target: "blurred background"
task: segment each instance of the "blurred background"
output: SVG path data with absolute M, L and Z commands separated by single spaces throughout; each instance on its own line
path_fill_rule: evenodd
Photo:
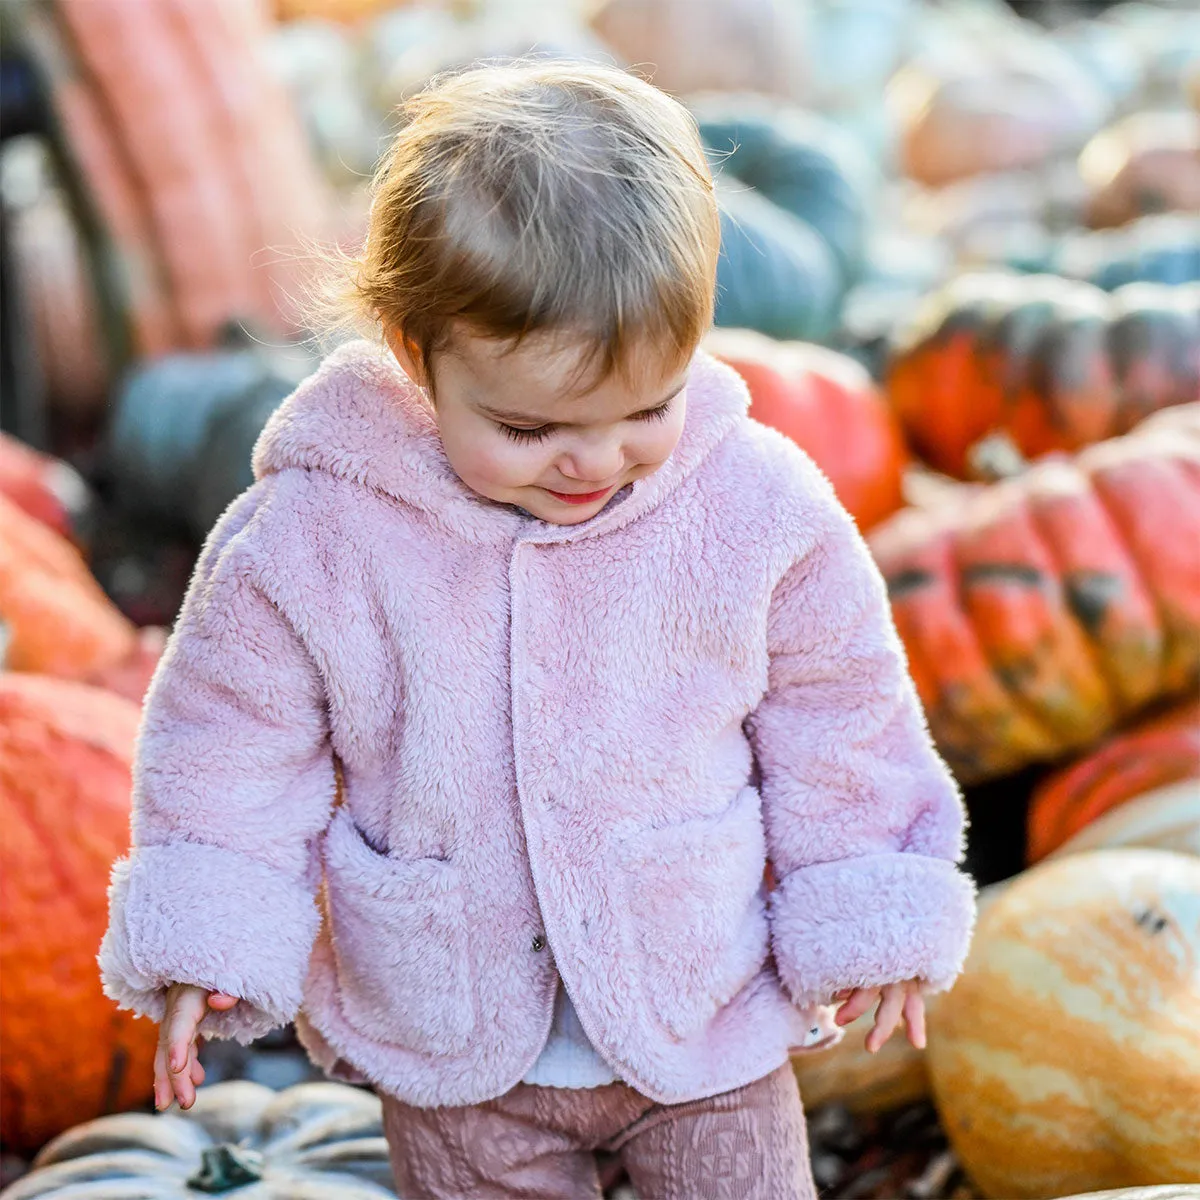
M 6 1197 L 186 1195 L 274 1178 L 278 1194 L 357 1198 L 390 1195 L 374 1097 L 315 1078 L 288 1029 L 250 1048 L 217 1043 L 204 1050 L 212 1085 L 192 1113 L 151 1113 L 153 1027 L 114 1011 L 95 978 L 109 864 L 127 847 L 130 767 L 140 703 L 207 530 L 250 480 L 250 450 L 269 414 L 315 365 L 325 345 L 301 317 L 313 246 L 355 248 L 365 230 L 367 181 L 393 132 L 397 102 L 444 68 L 530 52 L 598 58 L 632 68 L 689 104 L 711 153 L 723 216 L 716 326 L 705 345 L 744 374 L 756 418 L 781 429 L 815 457 L 858 522 L 881 569 L 934 737 L 964 789 L 970 814 L 968 865 L 983 888 L 975 947 L 961 983 L 931 1004 L 929 1051 L 893 1043 L 868 1057 L 857 1026 L 834 1052 L 797 1061 L 823 1197 L 1063 1196 L 1106 1188 L 1200 1183 L 1200 4 L 1184 0 L 425 0 L 0 0 L 0 1173 Z M 609 1193 L 631 1195 L 610 1163 Z

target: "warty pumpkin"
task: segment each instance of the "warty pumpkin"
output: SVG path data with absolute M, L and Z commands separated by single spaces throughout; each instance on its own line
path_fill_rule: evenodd
M 240 1200 L 394 1200 L 379 1098 L 368 1091 L 330 1082 L 305 1083 L 276 1092 L 251 1081 L 232 1081 L 199 1088 L 194 1106 L 185 1112 L 174 1108 L 160 1115 L 125 1113 L 95 1119 L 70 1130 L 46 1145 L 34 1160 L 32 1171 L 5 1193 L 5 1200 L 141 1200 L 194 1200 L 200 1194 L 229 1194 Z
M 1086 283 L 1047 275 L 988 273 L 965 274 L 924 299 L 910 322 L 894 334 L 885 387 L 915 451 L 938 469 L 962 479 L 969 475 L 971 451 L 984 437 L 999 430 L 1009 435 L 1027 458 L 1072 449 L 1126 432 L 1149 413 L 1161 408 L 1200 400 L 1200 285 L 1164 286 L 1134 283 L 1108 294 Z
M 117 1010 L 102 993 L 95 958 L 107 921 L 107 890 L 111 865 L 128 847 L 132 756 L 140 709 L 131 701 L 96 688 L 42 676 L 0 672 L 0 795 L 3 801 L 4 836 L 0 841 L 0 973 L 4 982 L 0 1016 L 0 1131 L 7 1145 L 27 1152 L 78 1121 L 147 1101 L 150 1095 L 156 1026 Z
M 1043 858 L 1108 811 L 1154 789 L 1181 781 L 1193 780 L 1195 793 L 1200 799 L 1200 702 L 1192 702 L 1118 733 L 1081 760 L 1048 776 L 1035 788 L 1027 817 L 1027 860 L 1032 863 Z
M 798 342 L 779 342 L 753 331 L 716 329 L 705 340 L 706 349 L 739 371 L 751 392 L 751 417 L 788 435 L 815 460 L 833 484 L 839 498 L 865 530 L 902 507 L 902 476 L 908 457 L 898 423 L 864 368 L 852 359 L 824 347 Z
M 937 1105 L 950 1140 L 968 1172 L 990 1197 L 1040 1197 L 1082 1190 L 1141 1184 L 1191 1183 L 1200 1175 L 1200 859 L 1149 849 L 1116 849 L 1077 854 L 1039 864 L 1012 881 L 980 917 L 964 972 L 941 1001 L 929 1031 L 928 1061 Z
M 903 510 L 871 532 L 869 543 L 888 586 L 892 609 L 936 742 L 962 782 L 976 782 L 1085 748 L 1159 698 L 1187 693 L 1200 680 L 1200 405 L 1186 405 L 1155 415 L 1128 435 L 1087 448 L 1074 459 L 1046 459 L 1016 478 L 966 492 L 957 503 L 943 508 Z

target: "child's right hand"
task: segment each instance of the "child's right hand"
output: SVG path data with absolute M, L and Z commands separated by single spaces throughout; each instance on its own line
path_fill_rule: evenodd
M 218 1011 L 227 1011 L 239 1002 L 237 997 L 182 983 L 175 983 L 168 987 L 154 1064 L 155 1077 L 154 1088 L 155 1107 L 160 1111 L 168 1107 L 173 1099 L 178 1099 L 181 1108 L 188 1109 L 194 1104 L 196 1087 L 203 1082 L 205 1073 L 198 1056 L 199 1044 L 197 1029 L 208 1008 Z

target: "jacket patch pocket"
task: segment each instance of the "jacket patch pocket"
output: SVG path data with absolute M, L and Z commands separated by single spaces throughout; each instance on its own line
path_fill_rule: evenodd
M 755 976 L 768 955 L 768 930 L 763 889 L 765 841 L 758 790 L 746 787 L 725 812 L 664 827 L 642 830 L 624 840 L 621 857 L 633 942 L 641 958 L 645 996 L 665 1027 L 680 1041 L 696 1033 Z
M 346 808 L 338 809 L 325 836 L 324 855 L 327 905 L 344 1015 L 361 1035 L 423 1054 L 452 1054 L 464 1051 L 477 1023 L 472 976 L 467 950 L 464 908 L 458 869 L 450 862 L 436 858 L 400 859 L 379 853 L 365 841 Z

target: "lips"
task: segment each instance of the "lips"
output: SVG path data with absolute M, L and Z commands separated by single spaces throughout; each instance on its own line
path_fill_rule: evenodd
M 571 504 L 585 504 L 592 503 L 606 496 L 612 490 L 611 486 L 597 491 L 585 493 L 561 493 L 548 489 L 544 489 L 555 498 L 563 502 Z

